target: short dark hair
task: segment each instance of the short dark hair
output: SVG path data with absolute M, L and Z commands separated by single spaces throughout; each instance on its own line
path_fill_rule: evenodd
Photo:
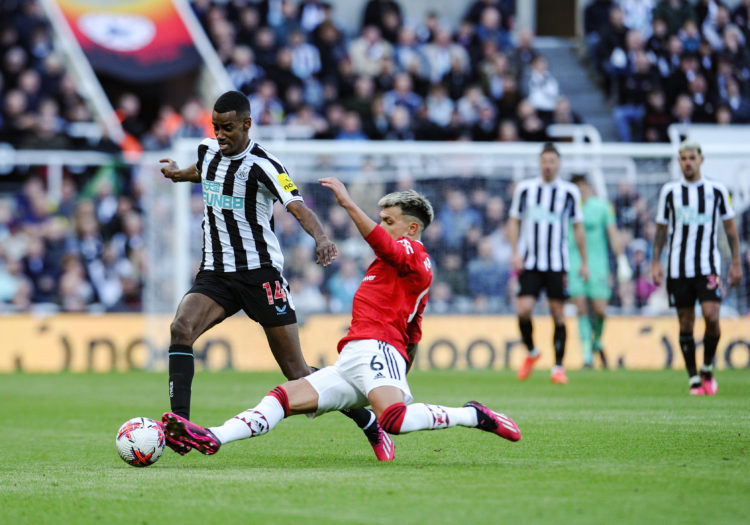
M 248 97 L 239 91 L 228 91 L 221 95 L 215 102 L 213 110 L 217 113 L 227 113 L 232 111 L 236 112 L 237 117 L 244 118 L 250 116 L 250 105 Z
M 543 146 L 542 150 L 540 154 L 540 155 L 549 152 L 555 153 L 559 158 L 560 154 L 560 153 L 552 142 L 546 142 Z
M 584 184 L 588 184 L 588 181 L 586 175 L 582 173 L 576 173 L 571 175 L 570 181 L 575 184 L 583 183 Z

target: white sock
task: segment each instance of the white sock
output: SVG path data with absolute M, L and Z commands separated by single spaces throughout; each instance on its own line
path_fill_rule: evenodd
M 476 410 L 472 407 L 449 407 L 419 403 L 408 405 L 401 428 L 400 433 L 406 433 L 419 430 L 430 430 L 457 426 L 476 427 L 477 423 L 477 415 Z
M 713 365 L 710 365 L 702 364 L 700 370 L 703 373 L 712 373 L 713 367 Z
M 255 408 L 247 410 L 228 420 L 222 426 L 208 428 L 219 440 L 223 444 L 234 441 L 264 434 L 274 428 L 284 417 L 284 412 L 283 408 L 277 399 L 272 396 L 266 396 Z

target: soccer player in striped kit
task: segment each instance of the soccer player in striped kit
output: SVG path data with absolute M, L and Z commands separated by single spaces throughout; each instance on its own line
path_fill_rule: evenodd
M 263 435 L 288 416 L 298 414 L 320 414 L 344 408 L 371 405 L 382 427 L 389 433 L 396 434 L 461 426 L 480 429 L 517 442 L 522 435 L 513 420 L 475 401 L 469 401 L 462 408 L 411 402 L 412 398 L 406 375 L 421 337 L 421 321 L 432 279 L 432 263 L 420 240 L 422 231 L 434 220 L 432 206 L 425 197 L 412 190 L 388 194 L 380 200 L 380 224 L 374 221 L 354 203 L 344 185 L 335 178 L 322 178 L 321 185 L 332 190 L 339 205 L 345 209 L 361 234 L 376 255 L 354 297 L 350 330 L 338 345 L 339 356 L 336 363 L 301 379 L 288 382 L 271 390 L 255 408 L 246 410 L 217 427 L 205 428 L 188 421 L 176 414 L 163 414 L 166 440 L 177 446 L 181 444 L 209 455 L 217 452 L 221 446 L 230 442 Z
M 713 373 L 713 363 L 720 335 L 719 312 L 724 291 L 720 275 L 721 263 L 717 240 L 719 221 L 723 222 L 732 256 L 728 274 L 728 283 L 730 287 L 739 283 L 742 277 L 738 234 L 730 198 L 724 184 L 702 177 L 700 169 L 704 159 L 699 143 L 687 140 L 680 144 L 678 161 L 683 175 L 682 179 L 668 182 L 661 188 L 656 217 L 657 228 L 655 234 L 651 272 L 655 284 L 662 285 L 665 275 L 661 262 L 662 247 L 668 242 L 666 282 L 670 306 L 676 306 L 679 323 L 679 341 L 689 377 L 689 391 L 691 395 L 715 395 L 719 388 Z M 696 364 L 694 330 L 696 300 L 700 302 L 705 324 L 703 363 L 699 375 Z
M 201 183 L 204 203 L 203 238 L 203 259 L 193 285 L 182 299 L 170 328 L 171 336 L 169 351 L 169 394 L 172 411 L 187 419 L 190 415 L 191 387 L 194 371 L 193 343 L 200 335 L 241 309 L 263 327 L 273 355 L 288 380 L 307 376 L 311 371 L 302 354 L 294 305 L 287 282 L 282 275 L 284 260 L 278 240 L 272 230 L 273 204 L 279 200 L 316 242 L 317 263 L 326 267 L 337 257 L 337 247 L 326 235 L 318 218 L 305 204 L 299 191 L 280 161 L 248 137 L 251 124 L 249 99 L 239 91 L 229 91 L 220 96 L 214 105 L 212 119 L 216 139 L 206 138 L 199 145 L 197 163 L 181 170 L 172 159 L 163 159 L 162 174 L 174 182 Z M 365 408 L 343 412 L 362 427 L 379 460 L 392 460 L 392 440 L 380 427 L 373 413 Z M 189 452 L 189 448 L 173 448 L 180 454 Z
M 520 181 L 515 189 L 509 213 L 507 232 L 513 251 L 514 270 L 519 273 L 519 285 L 517 309 L 520 332 L 528 354 L 517 374 L 519 380 L 527 380 L 541 352 L 534 344 L 532 334 L 532 312 L 542 290 L 546 290 L 550 313 L 554 322 L 553 342 L 555 353 L 555 365 L 552 369 L 550 378 L 553 383 L 565 384 L 569 381 L 562 366 L 566 341 L 566 329 L 563 308 L 568 295 L 566 274 L 569 268 L 569 260 L 567 234 L 569 223 L 573 222 L 575 242 L 581 255 L 579 273 L 584 281 L 588 280 L 588 269 L 580 192 L 575 185 L 558 177 L 560 162 L 559 152 L 552 143 L 546 143 L 540 155 L 540 177 Z

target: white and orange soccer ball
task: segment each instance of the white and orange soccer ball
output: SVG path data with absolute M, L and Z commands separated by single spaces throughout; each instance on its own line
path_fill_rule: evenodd
M 121 426 L 116 435 L 116 444 L 120 457 L 127 463 L 136 467 L 145 467 L 153 464 L 161 457 L 165 444 L 165 436 L 161 425 L 152 419 L 142 417 L 138 417 L 129 420 Z

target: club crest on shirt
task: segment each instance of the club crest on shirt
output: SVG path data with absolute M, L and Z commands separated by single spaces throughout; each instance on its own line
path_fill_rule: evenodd
M 242 181 L 246 181 L 248 179 L 250 168 L 246 165 L 242 164 L 236 172 L 234 177 L 238 180 Z

